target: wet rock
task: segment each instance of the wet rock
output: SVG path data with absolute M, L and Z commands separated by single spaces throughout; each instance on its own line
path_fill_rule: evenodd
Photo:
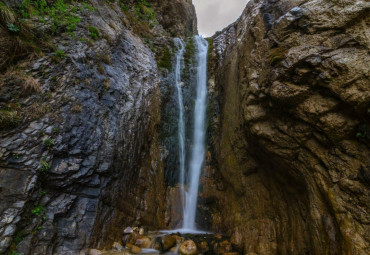
M 130 227 L 128 227 L 124 229 L 123 234 L 129 234 L 133 233 L 133 229 Z
M 139 236 L 136 241 L 135 244 L 137 246 L 141 248 L 149 248 L 151 244 L 151 242 L 149 238 L 145 236 Z
M 198 247 L 200 253 L 205 253 L 209 252 L 209 246 L 207 242 L 205 241 L 201 241 L 198 246 Z
M 99 250 L 95 249 L 91 249 L 88 251 L 88 255 L 102 255 L 103 253 Z
M 369 18 L 363 15 L 370 7 L 366 1 L 284 0 L 275 1 L 250 1 L 238 21 L 213 36 L 213 47 L 209 64 L 209 79 L 214 81 L 209 97 L 213 114 L 209 124 L 211 128 L 207 173 L 202 178 L 203 191 L 200 195 L 204 204 L 208 201 L 217 201 L 215 205 L 209 205 L 212 212 L 211 228 L 222 230 L 232 237 L 234 247 L 246 254 L 252 252 L 259 254 L 293 253 L 297 254 L 368 253 L 369 241 L 367 237 L 368 207 L 368 185 L 360 173 L 369 168 L 369 142 L 363 128 L 369 125 L 367 109 L 370 101 L 370 89 L 366 66 L 370 44 L 363 25 L 369 23 Z M 229 245 L 216 242 L 214 249 L 228 250 Z M 230 219 L 230 208 L 235 208 L 236 216 Z M 225 189 L 216 188 L 221 181 Z M 289 242 L 293 234 L 295 243 Z
M 134 245 L 133 247 L 132 245 L 131 252 L 134 254 L 138 254 L 142 252 L 142 249 L 139 247 Z
M 224 240 L 224 241 L 214 244 L 214 251 L 218 254 L 222 254 L 227 253 L 232 251 L 232 247 L 230 242 L 228 240 Z
M 156 249 L 154 250 L 162 251 L 163 250 L 162 245 L 159 241 L 155 241 L 152 245 L 151 248 Z
M 0 235 L 1 253 L 7 251 L 16 232 L 28 228 L 21 244 L 24 254 L 77 254 L 89 244 L 93 247 L 111 247 L 116 237 L 122 235 L 122 226 L 133 224 L 140 226 L 144 223 L 160 229 L 164 228 L 165 194 L 165 184 L 159 137 L 160 111 L 160 76 L 155 55 L 142 38 L 131 29 L 127 23 L 122 21 L 123 13 L 118 3 L 107 4 L 94 0 L 89 4 L 93 10 L 87 10 L 81 3 L 77 3 L 75 15 L 82 19 L 75 31 L 78 38 L 90 38 L 89 26 L 101 31 L 100 38 L 91 43 L 73 40 L 68 35 L 57 33 L 50 38 L 50 42 L 58 46 L 67 56 L 59 63 L 51 63 L 51 53 L 38 60 L 28 60 L 22 63 L 32 77 L 39 82 L 44 93 L 19 95 L 20 89 L 12 86 L 8 96 L 1 96 L 0 103 L 19 103 L 25 112 L 16 129 L 1 130 L 0 171 L 0 228 L 4 228 Z M 184 35 L 195 33 L 195 11 L 190 1 L 183 1 L 178 5 L 170 1 L 155 2 L 153 10 L 158 16 L 165 15 L 155 26 L 158 49 L 171 46 L 172 39 L 162 37 L 173 32 Z M 35 208 L 43 208 L 44 215 L 33 216 L 31 212 Z M 31 217 L 37 218 L 33 224 L 26 224 Z M 30 20 L 32 28 L 41 27 Z M 172 10 L 181 15 L 171 15 Z M 17 231 L 8 226 L 17 226 Z M 136 241 L 132 236 L 130 242 Z M 164 6 L 170 6 L 170 11 Z
M 170 235 L 163 235 L 165 236 L 161 237 L 161 242 L 163 251 L 167 251 L 171 248 L 176 245 L 176 238 L 174 236 Z
M 197 255 L 198 253 L 197 247 L 194 241 L 190 240 L 187 240 L 180 245 L 179 252 L 182 255 Z
M 176 239 L 176 243 L 178 244 L 184 241 L 184 238 L 178 235 L 171 235 Z
M 135 244 L 138 237 L 138 236 L 139 235 L 134 232 L 130 233 L 132 234 L 126 235 L 123 237 L 124 242 L 126 245 L 129 244 L 133 244 L 133 245 Z
M 115 242 L 114 244 L 113 242 L 112 249 L 112 250 L 116 251 L 120 251 L 124 250 L 124 247 L 119 243 Z

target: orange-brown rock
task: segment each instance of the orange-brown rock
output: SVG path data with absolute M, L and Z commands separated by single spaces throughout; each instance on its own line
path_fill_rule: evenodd
M 213 49 L 210 55 L 209 75 L 210 99 L 214 111 L 210 113 L 210 151 L 212 155 L 208 157 L 207 173 L 213 173 L 213 177 L 205 176 L 202 198 L 210 209 L 210 224 L 215 232 L 229 233 L 233 243 L 245 253 L 268 254 L 370 254 L 369 224 L 370 135 L 369 36 L 369 18 L 370 2 L 361 0 L 256 0 L 249 2 L 244 12 L 238 21 L 213 37 Z
M 187 240 L 181 244 L 179 248 L 179 253 L 182 255 L 197 255 L 198 253 L 197 247 L 194 241 L 190 240 Z
M 209 246 L 207 242 L 205 241 L 201 241 L 198 245 L 199 252 L 201 253 L 205 253 L 209 252 Z
M 167 251 L 171 248 L 176 245 L 176 238 L 171 235 L 163 235 L 165 236 L 161 237 L 161 242 L 163 251 Z
M 149 248 L 151 244 L 151 242 L 149 238 L 145 236 L 139 236 L 136 240 L 135 245 L 141 248 Z
M 133 247 L 132 245 L 131 251 L 132 253 L 137 254 L 141 253 L 142 251 L 143 250 L 139 247 L 134 245 Z

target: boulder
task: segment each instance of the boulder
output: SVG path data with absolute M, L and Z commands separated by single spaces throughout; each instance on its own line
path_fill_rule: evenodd
M 112 246 L 112 250 L 116 251 L 120 251 L 124 250 L 124 248 L 120 243 L 116 242 L 114 242 L 114 244 Z
M 123 234 L 125 235 L 126 234 L 130 234 L 134 232 L 132 228 L 130 227 L 128 227 L 124 229 Z
M 95 249 L 91 249 L 88 251 L 88 255 L 102 255 L 103 253 L 99 250 Z
M 145 236 L 139 236 L 136 241 L 135 244 L 137 246 L 143 248 L 149 248 L 151 244 L 151 242 L 149 238 Z
M 142 249 L 140 247 L 133 245 L 131 249 L 131 252 L 135 254 L 138 254 L 142 252 Z
M 179 254 L 184 255 L 197 255 L 198 253 L 197 247 L 194 241 L 190 240 L 188 240 L 184 242 L 180 245 L 179 252 Z
M 161 237 L 162 251 L 167 251 L 176 245 L 176 238 L 174 236 L 170 235 L 166 235 Z

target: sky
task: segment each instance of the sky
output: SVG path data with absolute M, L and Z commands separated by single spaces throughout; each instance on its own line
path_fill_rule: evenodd
M 246 5 L 249 0 L 193 0 L 193 3 L 196 9 L 198 21 L 198 33 L 206 37 L 211 36 L 217 31 L 219 31 L 226 27 L 230 24 L 234 22 L 242 13 Z

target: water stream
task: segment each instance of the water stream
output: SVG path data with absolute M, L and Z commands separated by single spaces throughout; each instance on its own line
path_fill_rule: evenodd
M 185 183 L 185 161 L 186 157 L 185 152 L 185 129 L 184 110 L 184 106 L 182 93 L 181 82 L 181 78 L 182 64 L 184 56 L 185 46 L 183 41 L 179 38 L 175 38 L 174 41 L 177 48 L 175 68 L 175 84 L 177 89 L 179 113 L 178 118 L 178 129 L 179 151 L 179 157 L 180 179 L 180 190 L 182 202 L 182 207 L 185 208 L 185 189 L 184 191 Z
M 199 180 L 202 167 L 205 156 L 205 137 L 206 129 L 205 131 L 206 113 L 207 89 L 207 62 L 208 42 L 203 38 L 199 36 L 194 36 L 194 42 L 196 47 L 197 80 L 196 97 L 194 113 L 193 142 L 191 150 L 191 155 L 188 176 L 188 190 L 185 195 L 185 201 L 183 229 L 196 230 L 195 221 L 198 194 Z

